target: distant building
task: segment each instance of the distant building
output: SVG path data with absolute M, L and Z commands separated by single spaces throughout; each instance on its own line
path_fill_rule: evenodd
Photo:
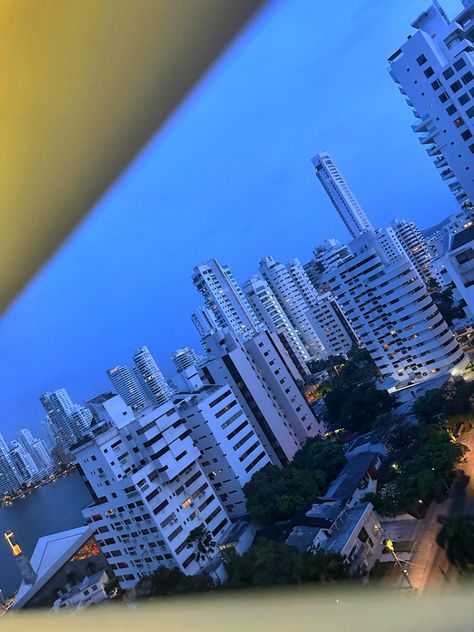
M 134 409 L 140 409 L 144 408 L 150 404 L 149 399 L 143 387 L 134 371 L 129 366 L 124 365 L 117 366 L 107 371 L 107 375 L 117 392 L 123 399 L 127 405 Z
M 406 254 L 424 281 L 426 282 L 434 275 L 431 267 L 432 255 L 429 247 L 422 233 L 414 222 L 406 220 L 398 220 L 394 219 L 390 224 L 393 229 Z
M 451 22 L 438 2 L 434 2 L 411 24 L 415 31 L 389 59 L 391 75 L 413 111 L 416 121 L 412 126 L 440 174 L 459 203 L 474 202 L 474 61 L 472 51 L 472 0 L 463 0 L 464 10 Z
M 139 378 L 145 392 L 149 392 L 151 401 L 156 405 L 160 405 L 168 400 L 171 396 L 172 392 L 166 380 L 149 350 L 147 346 L 141 346 L 135 353 L 133 358 Z
M 215 321 L 220 328 L 228 328 L 237 336 L 244 341 L 249 339 L 264 328 L 255 314 L 244 293 L 238 284 L 228 266 L 221 266 L 214 257 L 205 263 L 198 265 L 194 268 L 192 280 L 199 293 L 203 296 L 206 308 L 211 312 Z
M 187 368 L 197 364 L 200 359 L 198 355 L 195 350 L 189 347 L 184 347 L 176 350 L 172 355 L 172 360 L 178 372 L 180 372 Z
M 343 313 L 336 299 L 330 292 L 319 295 L 318 300 L 307 313 L 309 319 L 317 333 L 328 355 L 347 355 L 352 346 L 359 343 L 358 337 Z
M 1 434 L 0 435 L 0 497 L 12 494 L 18 491 L 21 486 L 23 479 L 14 462 L 9 447 Z
M 79 405 L 73 403 L 66 390 L 63 388 L 55 391 L 45 393 L 40 396 L 40 401 L 49 419 L 49 427 L 53 435 L 55 444 L 59 445 L 64 448 L 68 448 L 83 437 L 90 425 L 92 418 L 90 411 Z
M 312 160 L 315 169 L 316 175 L 332 202 L 344 224 L 352 237 L 354 238 L 366 231 L 374 229 L 340 172 L 327 152 L 323 152 L 316 155 Z

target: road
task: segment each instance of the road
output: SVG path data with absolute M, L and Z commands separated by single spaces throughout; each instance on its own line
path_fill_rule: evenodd
M 458 575 L 457 569 L 450 564 L 444 550 L 436 544 L 436 536 L 440 527 L 437 519 L 438 515 L 464 515 L 474 513 L 474 430 L 470 430 L 459 437 L 458 441 L 466 445 L 469 449 L 466 455 L 465 462 L 459 463 L 456 469 L 463 472 L 470 477 L 467 486 L 461 476 L 453 482 L 448 499 L 442 503 L 433 503 L 429 508 L 425 517 L 419 524 L 413 545 L 411 561 L 407 566 L 413 586 L 420 592 L 427 590 L 432 591 L 451 590 L 456 586 Z

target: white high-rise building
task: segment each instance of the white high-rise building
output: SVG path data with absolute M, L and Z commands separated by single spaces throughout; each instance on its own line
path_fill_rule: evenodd
M 287 269 L 300 292 L 309 306 L 314 305 L 318 299 L 318 294 L 315 288 L 311 282 L 303 266 L 298 258 L 294 258 L 288 262 Z
M 303 376 L 309 373 L 306 365 L 311 356 L 290 322 L 277 298 L 266 281 L 257 276 L 253 276 L 243 285 L 243 289 L 254 311 L 261 322 L 265 324 L 270 331 L 276 331 L 279 335 L 284 345 L 301 374 Z
M 43 441 L 34 437 L 29 429 L 22 429 L 17 435 L 16 439 L 30 455 L 32 458 L 39 471 L 44 473 L 53 467 L 53 462 L 50 454 Z
M 1 434 L 0 435 L 0 497 L 14 493 L 18 491 L 23 481 L 21 476 L 12 459 L 9 447 Z
M 187 368 L 197 364 L 200 360 L 200 358 L 193 348 L 188 347 L 184 347 L 177 350 L 173 353 L 171 357 L 174 364 L 178 372 L 180 372 Z
M 190 395 L 177 395 L 175 401 L 180 415 L 184 420 L 201 455 L 199 462 L 204 472 L 211 481 L 216 492 L 230 517 L 235 518 L 247 514 L 245 495 L 242 488 L 258 470 L 271 462 L 270 458 L 234 394 L 228 385 L 210 385 Z
M 463 0 L 464 10 L 451 22 L 438 2 L 433 2 L 411 25 L 416 30 L 389 59 L 391 76 L 398 84 L 417 120 L 412 126 L 426 150 L 459 203 L 474 202 L 474 57 L 472 41 L 472 30 L 473 8 L 472 0 Z
M 347 355 L 353 345 L 359 343 L 356 334 L 345 317 L 336 299 L 329 291 L 324 294 L 321 294 L 316 302 L 307 313 L 309 319 L 316 331 L 328 355 Z
M 136 585 L 140 578 L 154 572 L 159 566 L 176 567 L 188 575 L 201 572 L 201 564 L 195 560 L 195 552 L 187 546 L 187 537 L 194 528 L 204 525 L 217 545 L 225 538 L 232 523 L 199 462 L 201 456 L 175 406 L 170 401 L 162 405 L 145 411 L 134 411 L 132 421 L 121 414 L 119 405 L 108 409 L 114 424 L 97 428 L 96 434 L 75 447 L 74 456 L 78 469 L 95 501 L 83 511 L 84 518 L 96 528 L 96 537 L 122 587 L 128 589 Z
M 228 266 L 221 266 L 214 257 L 205 263 L 195 266 L 192 279 L 196 289 L 204 296 L 205 305 L 212 313 L 216 322 L 220 328 L 228 328 L 243 340 L 248 340 L 257 332 L 262 330 L 263 326 L 259 321 L 242 290 L 236 281 Z
M 73 403 L 66 390 L 63 388 L 55 391 L 45 393 L 40 396 L 40 401 L 48 416 L 50 424 L 54 437 L 55 444 L 68 448 L 83 437 L 90 425 L 92 419 L 92 415 L 89 410 L 77 404 Z
M 30 453 L 23 446 L 19 441 L 13 440 L 10 444 L 10 456 L 13 463 L 20 475 L 22 482 L 27 483 L 37 479 L 40 477 L 40 471 Z
M 119 395 L 123 398 L 127 405 L 135 409 L 140 409 L 144 408 L 150 404 L 149 400 L 150 392 L 146 393 L 135 372 L 126 364 L 121 366 L 117 366 L 107 371 L 107 375 Z
M 370 353 L 381 372 L 382 378 L 391 378 L 396 383 L 406 383 L 422 380 L 433 375 L 457 372 L 465 366 L 467 359 L 430 296 L 422 280 L 407 257 L 403 255 L 393 259 L 387 255 L 386 248 L 380 242 L 380 235 L 370 231 L 348 244 L 353 254 L 352 258 L 334 270 L 329 280 L 332 290 L 344 314 L 361 343 Z
M 338 213 L 350 234 L 354 238 L 366 231 L 372 229 L 372 226 L 360 205 L 327 152 L 323 152 L 316 155 L 312 160 L 318 179 L 327 193 Z
M 141 346 L 135 353 L 133 358 L 138 374 L 139 379 L 141 378 L 142 386 L 151 394 L 150 400 L 159 406 L 171 398 L 172 392 L 166 380 L 149 350 L 146 346 Z
M 290 461 L 294 455 L 304 444 L 308 438 L 320 435 L 325 432 L 324 424 L 318 420 L 307 403 L 298 386 L 300 375 L 289 354 L 282 344 L 277 333 L 265 331 L 258 334 L 249 341 L 243 342 L 230 332 L 220 331 L 207 337 L 206 342 L 211 351 L 207 362 L 199 370 L 203 380 L 209 384 L 228 384 L 260 440 L 274 463 L 282 463 Z
M 310 306 L 285 265 L 268 256 L 263 259 L 260 263 L 259 269 L 263 277 L 270 287 L 284 311 L 286 315 L 297 335 L 304 344 L 307 351 L 311 357 L 320 358 L 324 353 L 324 349 L 317 335 L 309 321 L 306 314 Z
M 201 339 L 206 336 L 217 331 L 219 327 L 215 318 L 214 312 L 209 309 L 205 307 L 198 307 L 192 315 L 191 319 L 199 334 Z
M 474 317 L 474 224 L 451 237 L 450 248 L 446 255 L 440 260 L 447 273 L 449 281 L 453 282 L 459 294 L 466 304 L 471 316 Z
M 425 282 L 434 275 L 431 268 L 432 257 L 429 246 L 420 230 L 413 221 L 393 219 L 390 225 L 394 231 L 405 252 L 417 271 Z
M 326 276 L 328 271 L 334 268 L 341 262 L 350 257 L 350 253 L 346 245 L 341 245 L 338 240 L 332 238 L 324 240 L 324 243 L 314 248 L 314 258 L 309 261 L 303 266 L 308 278 L 315 289 L 319 292 L 326 293 L 328 289 Z

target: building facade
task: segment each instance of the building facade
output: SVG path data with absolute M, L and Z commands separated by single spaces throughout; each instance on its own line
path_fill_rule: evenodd
M 440 174 L 459 203 L 474 202 L 474 53 L 472 49 L 472 0 L 464 0 L 464 10 L 451 22 L 438 2 L 434 2 L 411 24 L 415 31 L 389 59 L 391 75 L 413 111 L 416 121 L 412 126 Z

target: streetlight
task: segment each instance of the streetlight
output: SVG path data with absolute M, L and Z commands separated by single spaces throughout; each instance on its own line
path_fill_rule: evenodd
M 386 547 L 392 554 L 396 563 L 401 571 L 403 576 L 406 580 L 410 589 L 414 590 L 414 587 L 411 582 L 407 569 L 404 568 L 399 558 L 396 553 L 392 539 L 385 539 L 384 542 Z

